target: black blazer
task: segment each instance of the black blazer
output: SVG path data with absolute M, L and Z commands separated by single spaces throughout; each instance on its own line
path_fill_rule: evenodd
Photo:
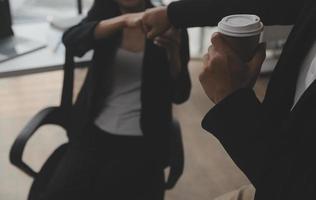
M 265 25 L 286 24 L 295 24 L 293 29 L 285 45 L 283 52 L 273 73 L 263 103 L 259 102 L 253 90 L 249 88 L 240 89 L 225 99 L 208 112 L 202 123 L 203 128 L 215 135 L 221 142 L 236 163 L 250 179 L 257 189 L 256 199 L 265 200 L 284 199 L 307 200 L 316 199 L 316 113 L 316 81 L 309 87 L 291 112 L 299 69 L 305 57 L 316 39 L 316 0 L 310 0 L 230 0 L 219 0 L 199 1 L 193 0 L 173 3 L 168 7 L 168 15 L 172 23 L 177 27 L 200 26 L 209 25 L 214 26 L 223 17 L 230 14 L 247 13 L 259 15 Z
M 146 40 L 143 63 L 141 94 L 142 109 L 141 112 L 141 127 L 145 137 L 148 141 L 148 146 L 155 155 L 151 156 L 161 162 L 165 162 L 167 158 L 169 137 L 172 119 L 172 103 L 181 103 L 188 99 L 190 93 L 191 85 L 188 70 L 189 53 L 188 38 L 187 32 L 182 30 L 181 62 L 182 66 L 180 74 L 177 80 L 172 79 L 170 72 L 170 68 L 165 49 L 157 46 L 150 40 Z M 88 15 L 82 22 L 66 31 L 63 37 L 63 41 L 66 47 L 76 56 L 82 56 L 89 50 L 94 49 L 94 54 L 92 64 L 88 71 L 88 73 L 81 90 L 72 110 L 70 131 L 75 134 L 69 134 L 72 135 L 81 136 L 88 124 L 93 122 L 96 116 L 100 111 L 109 91 L 112 73 L 111 65 L 121 41 L 121 32 L 110 37 L 99 40 L 94 39 L 94 30 L 99 21 L 119 15 L 119 12 L 114 7 L 110 9 L 107 6 L 110 1 L 96 0 Z M 151 5 L 146 6 L 151 8 Z

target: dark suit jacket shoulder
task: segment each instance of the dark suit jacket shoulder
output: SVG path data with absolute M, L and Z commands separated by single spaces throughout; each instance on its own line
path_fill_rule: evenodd
M 213 0 L 184 0 L 180 1 L 174 2 L 168 6 L 168 16 L 172 24 L 177 27 L 185 27 L 208 26 L 216 26 L 219 21 L 225 16 L 233 14 L 255 14 L 261 17 L 262 20 L 265 25 L 282 25 L 293 24 L 295 23 L 300 12 L 304 5 L 308 0 L 294 0 L 292 1 L 284 0 Z

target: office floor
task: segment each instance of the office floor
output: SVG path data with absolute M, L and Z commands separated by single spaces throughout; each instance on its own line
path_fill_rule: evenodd
M 201 69 L 201 65 L 200 61 L 191 61 L 190 68 L 193 85 L 192 95 L 188 102 L 179 106 L 175 106 L 174 111 L 176 116 L 182 124 L 182 128 L 184 140 L 186 161 L 185 170 L 184 174 L 175 189 L 167 193 L 166 200 L 210 200 L 224 193 L 235 189 L 241 186 L 249 183 L 245 176 L 241 173 L 224 151 L 220 144 L 211 134 L 207 133 L 201 129 L 200 124 L 201 120 L 204 115 L 213 105 L 206 97 L 202 91 L 201 87 L 198 83 L 198 74 Z M 0 79 L 0 180 L 0 200 L 25 200 L 32 180 L 9 163 L 8 157 L 9 150 L 18 133 L 31 117 L 42 108 L 47 106 L 58 105 L 61 86 L 62 73 L 59 71 L 17 77 Z M 39 169 L 42 164 L 55 147 L 66 140 L 63 130 L 53 126 L 45 126 L 39 130 L 38 134 L 29 142 L 25 153 L 24 160 L 31 164 L 35 169 Z M 256 92 L 261 99 L 264 94 L 268 78 L 261 77 L 256 86 Z M 82 69 L 77 71 L 76 88 L 79 88 L 86 71 Z

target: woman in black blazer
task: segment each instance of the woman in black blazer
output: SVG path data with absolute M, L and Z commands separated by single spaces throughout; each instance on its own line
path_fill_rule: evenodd
M 106 199 L 117 200 L 133 199 L 142 200 L 163 199 L 165 187 L 163 170 L 170 163 L 170 154 L 169 149 L 172 118 L 172 103 L 181 103 L 188 99 L 190 93 L 191 85 L 187 67 L 189 59 L 188 37 L 186 31 L 172 29 L 165 35 L 151 40 L 147 40 L 141 29 L 142 11 L 152 6 L 149 0 L 96 0 L 87 16 L 82 22 L 66 31 L 62 40 L 66 47 L 74 56 L 81 56 L 90 50 L 94 50 L 92 64 L 88 71 L 85 81 L 72 109 L 71 114 L 70 138 L 71 144 L 67 152 L 46 189 L 40 199 Z
M 233 91 L 224 98 L 218 91 L 217 98 L 221 96 L 222 100 L 215 100 L 217 104 L 208 113 L 203 120 L 202 127 L 216 136 L 239 167 L 247 176 L 256 188 L 255 200 L 316 200 L 316 161 L 315 157 L 316 147 L 316 129 L 315 125 L 316 111 L 315 107 L 316 97 L 316 82 L 314 76 L 297 103 L 295 103 L 296 92 L 300 76 L 304 68 L 304 63 L 308 58 L 315 48 L 316 42 L 316 0 L 289 1 L 285 0 L 214 0 L 194 1 L 180 1 L 172 3 L 166 8 L 161 8 L 150 11 L 143 21 L 151 30 L 149 36 L 154 36 L 162 32 L 171 24 L 176 27 L 181 28 L 196 26 L 216 26 L 220 19 L 225 16 L 238 13 L 258 14 L 265 25 L 294 25 L 285 45 L 281 56 L 273 72 L 263 102 L 258 101 L 251 84 L 245 84 L 248 80 L 257 78 L 256 74 L 250 73 L 245 67 L 242 74 L 237 68 L 241 65 L 232 65 L 236 74 L 228 74 L 237 83 L 236 78 L 244 76 L 239 83 L 234 85 Z M 227 92 L 223 85 L 230 85 L 230 81 L 220 82 L 226 80 L 224 76 L 218 77 L 218 71 L 206 69 L 212 66 L 211 61 L 205 61 L 205 68 L 202 79 L 202 84 L 208 94 L 216 92 L 212 86 L 208 87 L 207 80 L 214 81 L 214 77 L 221 81 L 216 82 L 216 89 Z M 224 71 L 230 71 L 217 60 L 216 65 Z M 232 58 L 229 63 L 237 63 Z M 214 76 L 206 75 L 209 71 Z M 241 66 L 246 67 L 244 62 Z M 313 71 L 309 74 L 313 76 Z M 246 77 L 245 73 L 249 73 Z

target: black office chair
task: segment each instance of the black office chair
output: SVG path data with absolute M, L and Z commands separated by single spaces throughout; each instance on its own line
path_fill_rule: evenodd
M 45 189 L 57 166 L 61 158 L 62 158 L 68 147 L 68 143 L 63 144 L 56 149 L 49 157 L 41 168 L 39 172 L 36 172 L 22 160 L 24 150 L 29 139 L 34 135 L 38 128 L 44 125 L 50 124 L 59 126 L 65 129 L 68 137 L 70 138 L 68 130 L 69 109 L 72 107 L 74 72 L 75 65 L 73 55 L 66 49 L 62 94 L 60 106 L 56 107 L 51 107 L 45 108 L 35 115 L 23 129 L 15 140 L 10 152 L 10 159 L 11 163 L 34 179 L 28 197 L 29 200 L 37 199 L 38 194 Z M 172 130 L 173 133 L 170 141 L 174 141 L 170 145 L 172 154 L 171 157 L 177 159 L 170 159 L 170 174 L 166 187 L 168 189 L 173 188 L 183 171 L 184 160 L 183 149 L 180 126 L 178 122 L 174 119 Z
M 26 145 L 29 140 L 41 126 L 49 124 L 56 125 L 61 127 L 65 129 L 67 133 L 68 128 L 67 126 L 68 112 L 72 105 L 73 82 L 74 78 L 74 66 L 75 66 L 73 57 L 69 51 L 66 51 L 66 59 L 64 67 L 64 74 L 62 94 L 60 106 L 56 107 L 49 107 L 45 108 L 36 114 L 27 124 L 22 130 L 14 142 L 10 152 L 10 159 L 11 163 L 21 170 L 34 179 L 31 189 L 29 193 L 28 199 L 35 199 L 36 195 L 45 188 L 57 165 L 59 161 L 67 150 L 68 144 L 69 143 L 63 144 L 56 149 L 46 161 L 41 168 L 39 172 L 36 172 L 28 165 L 22 160 L 24 150 Z

